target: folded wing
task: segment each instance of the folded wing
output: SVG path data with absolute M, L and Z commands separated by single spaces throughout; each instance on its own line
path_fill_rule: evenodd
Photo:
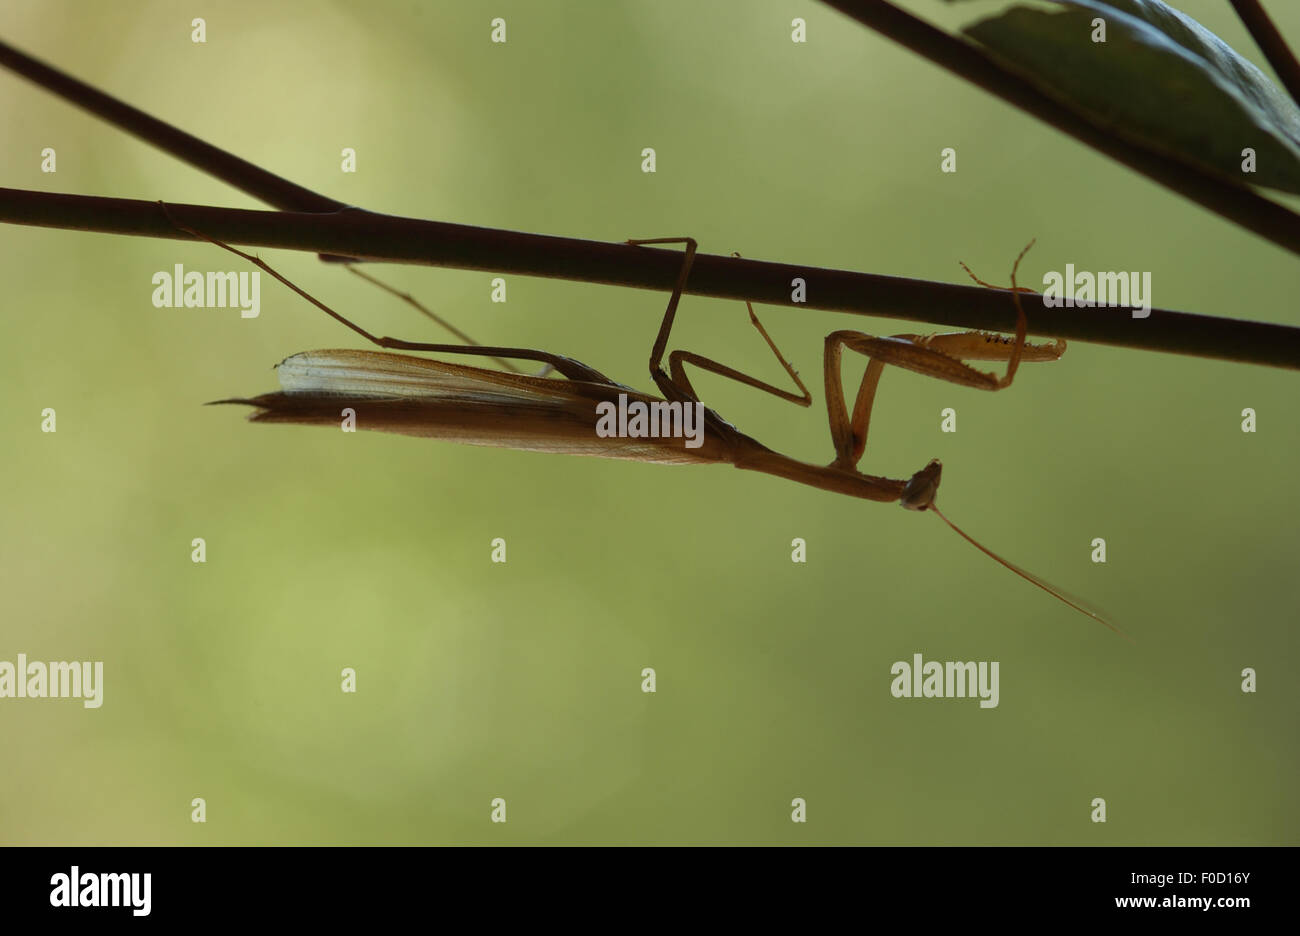
M 276 367 L 282 391 L 250 398 L 215 401 L 255 406 L 250 421 L 339 427 L 345 409 L 354 410 L 356 428 L 427 438 L 532 451 L 619 458 L 670 464 L 706 463 L 729 460 L 719 440 L 706 432 L 702 448 L 686 449 L 683 438 L 641 438 L 601 437 L 596 434 L 596 403 L 627 393 L 628 399 L 652 402 L 658 400 L 622 386 L 499 372 L 406 355 L 358 350 L 323 350 L 294 354 Z

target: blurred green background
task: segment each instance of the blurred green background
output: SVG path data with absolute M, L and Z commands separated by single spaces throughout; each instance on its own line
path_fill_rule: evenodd
M 225 310 L 153 308 L 155 270 L 243 268 L 212 246 L 0 225 L 0 276 L 5 286 L 0 423 L 0 659 L 104 660 L 105 703 L 0 701 L 0 842 L 20 843 L 1297 843 L 1297 652 L 1296 373 L 1074 343 L 1059 363 L 1025 366 L 1010 391 L 989 395 L 893 370 L 882 383 L 864 470 L 903 477 L 940 456 L 945 512 L 988 546 L 1112 612 L 1134 646 L 1002 570 L 929 517 L 723 467 L 678 468 L 477 448 L 372 434 L 255 425 L 204 401 L 276 389 L 272 365 L 295 351 L 362 344 L 265 276 L 260 319 Z M 814 2 L 479 2 L 107 4 L 18 0 L 0 6 L 0 37 L 149 112 L 289 178 L 350 203 L 404 215 L 603 240 L 693 234 L 704 251 L 965 283 L 959 260 L 996 283 L 1031 236 L 1022 283 L 1063 268 L 1152 271 L 1158 307 L 1298 324 L 1296 258 L 1152 184 Z M 641 388 L 664 294 L 510 276 L 507 304 L 490 303 L 490 273 L 390 266 L 377 270 L 484 341 L 561 351 Z M 14 77 L 0 72 L 0 181 L 9 187 L 246 207 L 261 206 Z M 823 464 L 831 452 L 820 383 L 822 336 L 839 327 L 887 334 L 930 326 L 812 311 L 758 310 L 815 392 L 808 411 L 706 374 L 695 385 L 712 406 L 769 446 Z M 281 272 L 378 333 L 445 340 L 407 307 L 311 255 L 269 251 Z M 686 298 L 673 342 L 782 383 L 739 302 Z M 891 698 L 890 664 L 918 652 L 928 660 L 999 660 L 1002 704 Z M 1221 0 L 1177 3 L 1256 62 L 1263 60 Z M 908 0 L 908 9 L 951 27 L 1001 6 Z M 1281 30 L 1300 43 L 1300 6 L 1269 4 Z M 489 43 L 490 17 L 507 18 L 508 43 Z M 957 148 L 959 172 L 940 174 L 940 149 Z M 207 17 L 207 44 L 189 41 L 193 15 Z M 1258 669 L 1258 694 L 1240 692 L 1242 668 Z M 508 540 L 508 563 L 488 561 L 493 537 Z M 359 172 L 340 172 L 342 147 L 357 148 Z M 791 538 L 807 539 L 808 564 L 790 562 Z M 940 409 L 957 409 L 958 433 L 940 432 Z M 807 18 L 808 44 L 790 42 L 793 17 Z M 57 174 L 39 172 L 44 146 L 57 148 Z M 342 667 L 358 670 L 357 694 L 340 692 Z M 207 824 L 190 822 L 191 798 L 207 799 Z M 58 433 L 40 433 L 42 408 L 57 409 Z M 808 800 L 808 823 L 789 821 L 794 796 Z M 207 564 L 190 562 L 192 538 L 207 538 Z M 1244 406 L 1258 410 L 1258 433 L 1239 430 Z M 1090 562 L 1092 538 L 1107 539 L 1108 563 Z M 657 174 L 639 171 L 644 146 L 657 149 Z M 1105 825 L 1089 821 L 1094 796 L 1109 804 Z M 508 823 L 489 821 L 496 796 L 508 800 Z M 645 666 L 658 671 L 657 694 L 639 690 Z

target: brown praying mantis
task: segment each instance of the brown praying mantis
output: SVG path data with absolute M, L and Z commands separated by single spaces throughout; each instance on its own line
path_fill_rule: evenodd
M 690 237 L 633 239 L 627 245 L 684 244 L 683 261 L 650 355 L 649 371 L 663 399 L 615 382 L 592 367 L 565 356 L 528 348 L 414 342 L 374 335 L 308 294 L 260 259 L 172 220 L 175 227 L 226 249 L 253 264 L 374 345 L 386 350 L 322 350 L 293 354 L 276 367 L 282 390 L 254 397 L 213 401 L 254 406 L 253 422 L 338 426 L 343 409 L 353 410 L 359 428 L 420 437 L 532 451 L 618 458 L 665 464 L 730 464 L 841 494 L 934 513 L 963 538 L 1006 568 L 1118 633 L 1123 633 L 1093 608 L 989 550 L 948 519 L 934 503 L 943 465 L 935 458 L 905 481 L 866 474 L 857 469 L 865 451 L 871 412 L 878 383 L 887 364 L 969 387 L 995 391 L 1010 387 L 1021 361 L 1057 361 L 1067 347 L 1063 338 L 1046 345 L 1026 342 L 1027 322 L 1015 275 L 1031 241 L 1014 261 L 1010 292 L 1018 316 L 1015 339 L 982 331 L 877 337 L 854 331 L 835 331 L 824 339 L 824 382 L 835 458 L 826 466 L 804 463 L 766 447 L 703 404 L 685 372 L 686 363 L 808 408 L 812 396 L 746 301 L 751 322 L 800 391 L 797 395 L 693 352 L 677 349 L 668 354 L 668 373 L 661 365 L 698 246 Z M 703 415 L 703 436 L 693 448 L 681 434 L 650 437 L 597 434 L 596 413 L 618 404 L 695 406 Z M 391 350 L 479 356 L 540 362 L 546 366 L 539 375 L 494 370 L 395 353 Z M 845 404 L 840 363 L 845 348 L 865 355 L 869 360 L 850 414 Z M 1001 377 L 969 367 L 967 360 L 1007 361 L 1006 373 Z M 364 276 L 437 319 L 411 297 Z M 564 380 L 545 376 L 553 368 Z

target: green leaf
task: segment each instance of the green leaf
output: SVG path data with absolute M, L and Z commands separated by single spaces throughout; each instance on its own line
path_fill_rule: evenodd
M 1051 11 L 1018 6 L 965 28 L 963 32 L 984 46 L 998 60 L 1089 121 L 1151 148 L 1190 162 L 1227 179 L 1300 194 L 1300 109 L 1257 68 L 1190 17 L 1156 0 L 1046 0 L 1068 9 Z M 1242 172 L 1242 150 L 1249 147 L 1257 153 L 1256 173 Z M 1106 42 L 1092 41 L 1096 17 L 1105 20 Z

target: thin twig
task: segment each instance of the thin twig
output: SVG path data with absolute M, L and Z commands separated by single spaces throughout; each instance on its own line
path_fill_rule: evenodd
M 1270 19 L 1258 0 L 1231 0 L 1232 5 L 1254 40 L 1295 102 L 1300 105 L 1300 64 Z
M 259 211 L 169 203 L 168 208 L 179 221 L 227 243 L 328 253 L 370 260 L 519 274 L 666 291 L 671 290 L 680 269 L 680 254 L 674 251 L 397 217 L 351 208 L 327 214 Z M 830 310 L 994 331 L 1015 331 L 1016 317 L 1009 291 L 698 253 L 686 289 L 687 294 L 749 301 L 777 306 Z M 1300 328 L 1155 309 L 1148 318 L 1134 319 L 1126 308 L 1047 308 L 1038 294 L 1024 294 L 1029 334 L 1300 369 Z M 0 189 L 0 222 L 173 239 L 192 239 L 167 219 L 157 202 Z M 792 280 L 797 277 L 806 282 L 806 302 L 792 300 Z
M 975 45 L 956 38 L 883 0 L 822 0 L 827 4 L 922 56 L 1181 195 L 1292 252 L 1300 254 L 1300 216 L 1244 186 L 1221 179 L 1194 166 L 1133 144 L 1092 124 L 1043 93 L 1026 80 L 1002 67 Z
M 16 73 L 97 117 L 267 204 L 283 210 L 327 212 L 347 207 L 343 203 L 312 191 L 272 173 L 147 114 L 0 41 L 0 65 Z

